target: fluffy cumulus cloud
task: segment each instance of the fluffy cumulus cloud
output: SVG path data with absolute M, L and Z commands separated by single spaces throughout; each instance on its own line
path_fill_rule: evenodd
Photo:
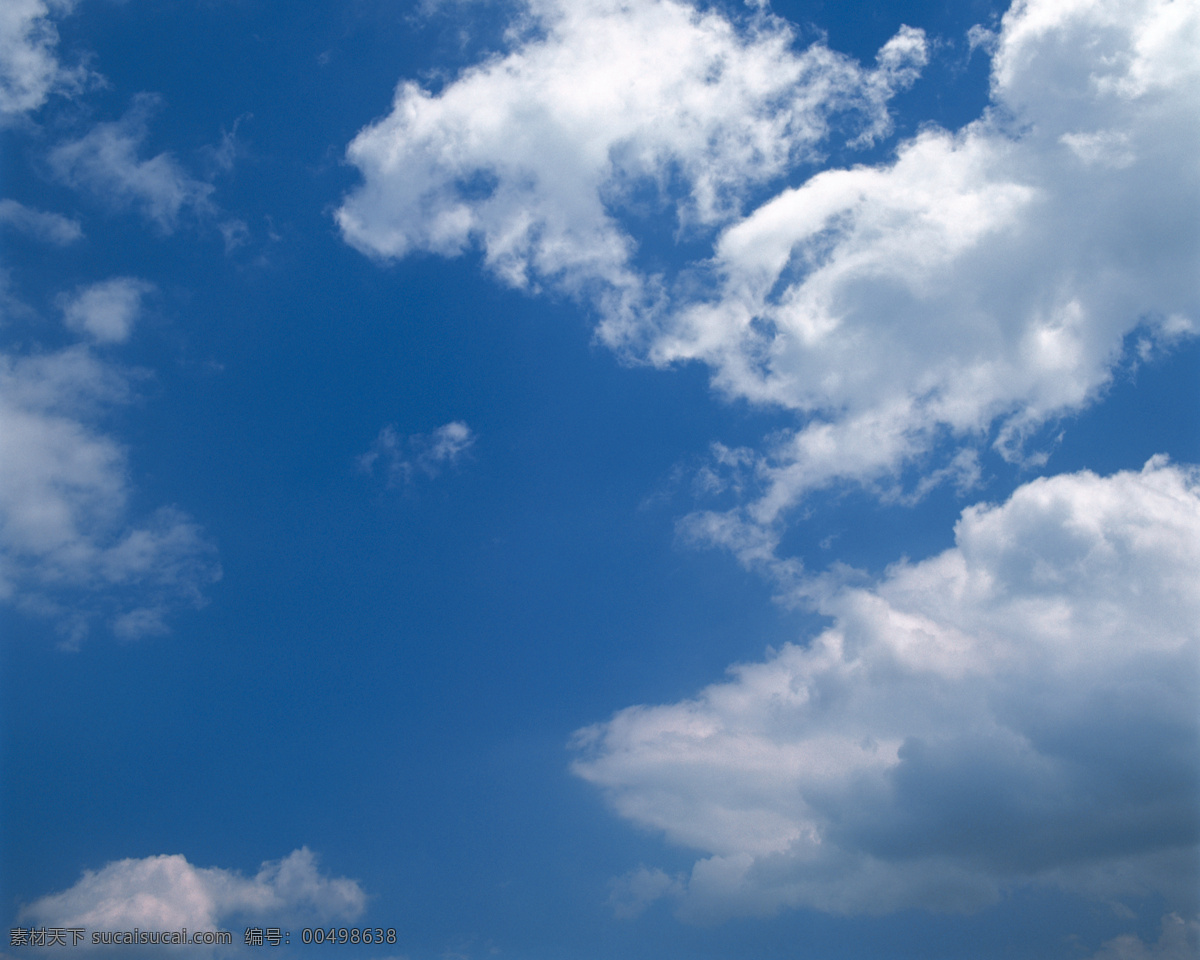
M 360 133 L 349 148 L 349 159 L 363 171 L 365 181 L 337 213 L 346 240 L 367 253 L 390 259 L 421 249 L 451 256 L 478 245 L 491 271 L 518 288 L 549 284 L 598 298 L 609 324 L 634 323 L 658 296 L 655 279 L 641 275 L 632 262 L 637 244 L 615 216 L 653 195 L 652 205 L 671 205 L 683 233 L 712 227 L 737 216 L 748 193 L 814 155 L 835 117 L 846 118 L 857 141 L 867 144 L 890 128 L 885 104 L 896 89 L 909 85 L 925 60 L 924 36 L 907 28 L 885 46 L 874 69 L 867 69 L 819 44 L 797 52 L 792 33 L 782 20 L 762 14 L 739 27 L 719 13 L 672 1 L 536 0 L 527 6 L 527 19 L 513 29 L 513 50 L 470 70 L 435 95 L 410 81 L 399 86 L 391 115 Z
M 332 878 L 320 873 L 316 856 L 305 847 L 296 850 L 281 860 L 265 862 L 252 878 L 227 869 L 196 867 L 179 854 L 115 861 L 96 871 L 85 871 L 79 881 L 67 890 L 43 897 L 23 907 L 18 920 L 27 925 L 85 928 L 89 931 L 164 930 L 214 931 L 228 928 L 237 920 L 281 921 L 293 918 L 315 923 L 352 921 L 365 911 L 366 895 L 356 881 L 342 877 Z
M 723 394 L 795 411 L 796 429 L 774 439 L 754 464 L 763 492 L 736 515 L 702 520 L 720 540 L 769 544 L 781 517 L 809 491 L 837 482 L 882 483 L 934 449 L 950 449 L 940 477 L 960 477 L 952 459 L 989 442 L 1013 459 L 1032 456 L 1023 443 L 1039 425 L 1082 408 L 1102 392 L 1131 332 L 1162 345 L 1197 332 L 1200 177 L 1194 158 L 1200 149 L 1200 6 L 1193 0 L 1021 0 L 1008 11 L 995 34 L 973 30 L 974 47 L 991 52 L 991 105 L 980 119 L 955 132 L 932 127 L 898 146 L 887 163 L 823 170 L 793 188 L 783 184 L 831 136 L 864 143 L 887 132 L 887 97 L 914 80 L 927 52 L 923 35 L 905 27 L 867 70 L 819 44 L 800 51 L 783 22 L 764 13 L 736 25 L 719 13 L 665 0 L 568 4 L 543 0 L 529 5 L 534 27 L 514 34 L 512 51 L 465 72 L 436 93 L 401 83 L 391 114 L 358 134 L 348 152 L 365 179 L 337 214 L 346 239 L 384 259 L 421 249 L 451 256 L 476 246 L 491 271 L 518 287 L 550 286 L 583 296 L 599 314 L 602 340 L 657 365 L 703 361 Z M 645 268 L 639 251 L 658 242 L 645 208 L 674 214 L 677 241 L 709 243 L 707 254 L 672 271 Z
M 1200 719 L 1200 473 L 1156 457 L 1141 470 L 1103 478 L 1087 472 L 1031 481 L 1000 505 L 977 505 L 962 512 L 953 549 L 918 563 L 899 562 L 875 585 L 826 582 L 817 601 L 833 625 L 806 644 L 787 645 L 761 661 L 732 667 L 729 678 L 678 704 L 633 707 L 577 734 L 575 772 L 601 789 L 620 815 L 704 854 L 686 875 L 642 867 L 618 883 L 613 905 L 628 916 L 658 897 L 671 899 L 686 918 L 709 919 L 801 906 L 842 913 L 880 913 L 910 908 L 967 911 L 991 903 L 1018 884 L 1047 884 L 1107 901 L 1158 895 L 1182 915 L 1195 916 L 1200 885 Z M 1111 945 L 1103 956 L 1140 956 L 1129 943 Z M 1195 934 L 1170 927 L 1165 942 Z
M 989 433 L 1000 452 L 1019 458 L 1023 436 L 1047 420 L 1080 408 L 1105 387 L 1126 335 L 1141 325 L 1147 340 L 1165 342 L 1196 332 L 1200 298 L 1193 267 L 1200 259 L 1200 226 L 1183 211 L 1200 203 L 1200 176 L 1190 158 L 1200 145 L 1200 68 L 1194 55 L 1200 36 L 1200 5 L 1190 2 L 1070 3 L 1033 0 L 1010 9 L 994 42 L 991 111 L 958 133 L 932 129 L 899 147 L 896 161 L 886 166 L 824 171 L 796 189 L 785 191 L 721 235 L 711 267 L 718 293 L 679 310 L 652 345 L 656 359 L 700 358 L 714 366 L 718 383 L 727 393 L 794 408 L 809 419 L 759 462 L 766 491 L 748 513 L 749 522 L 767 527 L 806 491 L 838 480 L 876 479 L 921 454 L 947 434 L 971 445 Z
M 0 600 L 57 622 L 67 647 L 77 645 L 97 619 L 105 620 L 116 636 L 127 639 L 166 632 L 166 618 L 173 606 L 201 604 L 203 588 L 221 576 L 214 549 L 195 522 L 174 507 L 163 507 L 146 518 L 134 519 L 129 510 L 130 489 L 125 449 L 98 426 L 106 411 L 131 399 L 130 377 L 114 363 L 98 359 L 89 348 L 79 345 L 54 352 L 21 356 L 0 355 Z M 132 319 L 121 298 L 97 297 L 92 306 L 79 307 L 89 290 L 67 306 L 77 310 L 81 325 L 99 341 L 125 337 Z
M 51 16 L 68 14 L 74 5 L 73 0 L 7 0 L 0 8 L 0 123 L 9 122 L 42 106 L 52 93 L 76 91 L 88 77 L 83 68 L 65 68 L 57 57 L 58 34 Z
M 394 425 L 385 425 L 381 430 L 371 450 L 359 457 L 357 463 L 362 472 L 373 475 L 378 467 L 389 486 L 399 486 L 411 483 L 419 474 L 434 479 L 446 468 L 456 466 L 468 457 L 477 437 L 464 421 L 452 421 L 436 429 L 430 434 L 415 434 L 404 438 L 399 435 Z
M 59 145 L 49 155 L 50 168 L 59 179 L 75 188 L 87 190 L 115 207 L 134 207 L 163 232 L 174 231 L 184 211 L 201 216 L 216 211 L 210 199 L 212 185 L 191 177 L 170 153 L 161 153 L 149 158 L 142 158 L 142 147 L 147 137 L 149 119 L 159 103 L 157 97 L 143 94 L 136 97 L 131 108 L 121 120 L 97 124 L 82 137 Z

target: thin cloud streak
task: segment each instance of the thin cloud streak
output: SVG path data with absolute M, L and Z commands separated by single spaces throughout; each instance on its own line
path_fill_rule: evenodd
M 62 246 L 66 246 L 79 240 L 84 236 L 80 221 L 56 213 L 37 210 L 26 206 L 16 201 L 7 199 L 0 199 L 0 222 L 25 233 L 40 241 Z

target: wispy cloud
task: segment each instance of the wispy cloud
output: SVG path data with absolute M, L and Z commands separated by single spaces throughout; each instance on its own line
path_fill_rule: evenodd
M 174 607 L 203 603 L 202 590 L 221 576 L 214 548 L 191 518 L 175 507 L 165 507 L 142 519 L 131 518 L 128 503 L 131 493 L 125 448 L 96 425 L 108 409 L 129 401 L 132 391 L 129 375 L 114 363 L 99 359 L 84 345 L 49 353 L 23 356 L 0 355 L 0 600 L 56 623 L 67 648 L 77 647 L 97 620 L 104 620 L 118 637 L 129 639 L 167 632 L 166 619 Z M 79 308 L 79 323 L 99 340 L 112 340 L 127 334 L 132 319 L 121 304 L 102 303 L 95 310 Z
M 668 898 L 686 918 L 703 921 L 801 906 L 839 913 L 883 913 L 911 908 L 965 911 L 993 902 L 1016 884 L 1050 884 L 1108 901 L 1157 893 L 1186 916 L 1196 913 L 1200 862 L 1196 834 L 1200 628 L 1200 474 L 1155 458 L 1143 470 L 1102 478 L 1087 472 L 1033 481 L 1018 489 L 1005 504 L 972 506 L 961 514 L 954 548 L 918 564 L 898 563 L 873 587 L 823 581 L 816 605 L 834 624 L 806 645 L 787 645 L 761 662 L 732 666 L 730 679 L 677 704 L 632 707 L 576 735 L 576 773 L 602 789 L 618 814 L 708 855 L 679 877 L 642 867 L 619 883 L 613 904 L 627 916 L 654 899 Z
M 68 218 L 56 213 L 37 210 L 26 206 L 13 199 L 0 199 L 0 223 L 22 231 L 41 241 L 64 246 L 83 238 L 82 226 L 78 220 Z
M 430 478 L 437 477 L 444 469 L 455 466 L 467 457 L 476 441 L 476 436 L 463 421 L 452 421 L 436 429 L 430 434 L 413 434 L 405 438 L 400 436 L 393 425 L 385 425 L 381 430 L 371 450 L 357 458 L 359 470 L 372 475 L 378 468 L 390 486 L 406 485 L 420 475 Z
M 149 158 L 142 158 L 142 148 L 148 134 L 148 123 L 160 100 L 153 95 L 139 94 L 124 117 L 118 121 L 99 123 L 81 138 L 60 145 L 50 152 L 49 164 L 56 176 L 70 186 L 88 190 L 103 201 L 118 208 L 135 207 L 164 233 L 174 231 L 184 211 L 197 215 L 212 215 L 216 210 L 210 199 L 214 186 L 190 176 L 170 153 L 164 152 Z

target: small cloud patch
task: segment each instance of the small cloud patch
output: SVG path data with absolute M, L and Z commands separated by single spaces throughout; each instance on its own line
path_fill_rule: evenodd
M 389 487 L 404 486 L 413 482 L 419 477 L 436 478 L 446 469 L 454 467 L 468 457 L 477 439 L 476 435 L 464 421 L 452 421 L 427 434 L 413 434 L 403 438 L 392 424 L 384 425 L 371 449 L 356 459 L 361 472 L 373 475 L 378 469 Z

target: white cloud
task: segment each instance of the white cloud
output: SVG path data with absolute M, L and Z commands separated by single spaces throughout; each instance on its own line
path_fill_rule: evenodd
M 717 292 L 679 309 L 653 342 L 651 353 L 659 363 L 695 357 L 714 366 L 716 383 L 728 394 L 792 408 L 809 420 L 761 461 L 767 491 L 746 519 L 768 525 L 808 490 L 840 480 L 870 480 L 889 474 L 948 435 L 978 445 L 996 427 L 995 446 L 1007 455 L 1020 458 L 1022 440 L 1035 426 L 1088 404 L 1107 383 L 1126 334 L 1143 324 L 1150 338 L 1168 341 L 1197 329 L 1200 295 L 1192 269 L 1200 257 L 1200 227 L 1182 211 L 1200 204 L 1200 176 L 1190 158 L 1200 146 L 1200 68 L 1195 57 L 1200 10 L 1196 3 L 1035 2 L 1016 5 L 1003 20 L 993 64 L 992 111 L 957 134 L 931 129 L 901 146 L 894 164 L 826 171 L 774 198 L 720 236 L 711 270 Z
M 1129 934 L 1118 937 L 1106 943 L 1090 960 L 1191 960 L 1200 954 L 1200 920 L 1185 920 L 1177 914 L 1168 914 L 1162 918 L 1160 936 L 1154 944 L 1147 944 L 1135 935 Z
M 211 214 L 214 208 L 209 198 L 213 187 L 188 175 L 173 156 L 165 152 L 148 159 L 141 159 L 142 146 L 148 135 L 148 121 L 159 100 L 154 96 L 143 94 L 136 97 L 130 111 L 119 121 L 100 123 L 81 138 L 58 146 L 50 153 L 49 163 L 56 176 L 72 187 L 88 189 L 106 202 L 118 207 L 133 206 L 162 230 L 168 232 L 175 228 L 183 211 L 189 210 L 196 214 Z
M 42 241 L 64 246 L 81 239 L 83 234 L 80 222 L 55 213 L 42 211 L 30 208 L 14 200 L 0 198 L 0 224 L 6 224 L 23 231 Z
M 1014 5 L 990 39 L 974 30 L 973 43 L 992 52 L 991 106 L 980 119 L 956 132 L 927 127 L 884 164 L 825 170 L 788 189 L 783 178 L 814 158 L 838 111 L 855 111 L 857 136 L 878 137 L 887 129 L 886 98 L 912 80 L 925 57 L 925 39 L 907 27 L 885 46 L 871 71 L 819 45 L 797 53 L 782 22 L 768 15 L 737 27 L 717 13 L 661 0 L 559 4 L 547 0 L 531 5 L 535 29 L 514 33 L 513 50 L 467 71 L 435 94 L 404 82 L 389 116 L 360 132 L 347 151 L 365 179 L 337 214 L 347 241 L 384 259 L 421 249 L 450 256 L 478 246 L 490 271 L 518 287 L 549 286 L 587 298 L 600 315 L 599 336 L 613 347 L 660 365 L 702 360 L 723 394 L 795 411 L 797 426 L 757 459 L 762 496 L 719 524 L 764 543 L 806 492 L 840 481 L 889 486 L 904 466 L 942 447 L 948 461 L 989 442 L 1010 459 L 1037 458 L 1023 447 L 1036 427 L 1087 406 L 1105 389 L 1127 334 L 1141 326 L 1147 343 L 1169 344 L 1200 329 L 1195 264 L 1200 261 L 1200 170 L 1193 161 L 1200 149 L 1200 6 L 1193 0 L 1031 0 Z M 655 247 L 654 217 L 673 212 L 680 242 L 712 241 L 711 252 L 674 273 L 642 266 L 640 247 Z M 775 194 L 742 216 L 757 190 Z
M 480 64 L 434 95 L 411 82 L 398 86 L 392 114 L 358 134 L 347 152 L 366 180 L 345 202 L 337 216 L 347 241 L 369 254 L 392 259 L 420 249 L 451 256 L 478 245 L 493 273 L 518 288 L 550 283 L 603 303 L 609 325 L 629 321 L 655 297 L 655 279 L 641 276 L 632 264 L 636 243 L 615 219 L 618 212 L 637 216 L 647 190 L 653 207 L 673 208 L 681 232 L 703 231 L 738 215 L 749 192 L 815 155 L 835 116 L 853 118 L 853 137 L 865 145 L 889 129 L 886 103 L 896 89 L 909 85 L 926 58 L 923 34 L 906 28 L 882 49 L 877 67 L 869 71 L 818 43 L 797 53 L 792 32 L 781 20 L 762 12 L 739 27 L 717 13 L 674 1 L 534 0 L 513 33 L 511 53 Z
M 65 69 L 57 58 L 58 33 L 50 15 L 66 15 L 74 6 L 73 0 L 7 0 L 0 8 L 0 124 L 37 109 L 54 93 L 77 91 L 87 79 L 87 71 L 80 67 Z
M 358 465 L 363 472 L 371 474 L 379 463 L 389 486 L 402 485 L 411 482 L 419 471 L 430 478 L 438 476 L 444 468 L 456 466 L 468 456 L 476 441 L 476 436 L 464 421 L 452 421 L 438 428 L 428 435 L 416 434 L 402 439 L 393 425 L 385 425 L 381 430 L 371 450 L 357 458 Z
M 632 707 L 577 734 L 575 772 L 601 789 L 620 815 L 706 855 L 679 878 L 642 868 L 625 879 L 614 902 L 627 914 L 659 895 L 675 900 L 682 915 L 700 920 L 801 906 L 842 913 L 882 913 L 911 907 L 967 911 L 993 901 L 1017 884 L 1050 884 L 1104 900 L 1161 894 L 1172 908 L 1194 914 L 1200 873 L 1196 813 L 1200 799 L 1200 500 L 1200 473 L 1155 458 L 1142 470 L 1102 478 L 1087 472 L 1036 480 L 1019 488 L 1005 504 L 968 507 L 956 526 L 956 547 L 919 563 L 898 563 L 872 588 L 826 580 L 817 592 L 817 605 L 834 623 L 816 639 L 731 668 L 729 678 L 678 704 Z
M 188 929 L 192 931 L 227 929 L 237 919 L 258 919 L 273 923 L 295 918 L 316 923 L 354 920 L 365 911 L 366 895 L 355 880 L 321 875 L 316 856 L 304 846 L 281 860 L 264 862 L 255 876 L 248 878 L 233 870 L 195 867 L 180 854 L 114 861 L 97 871 L 86 871 L 70 889 L 43 897 L 23 907 L 18 917 L 22 923 L 103 931 Z
M 463 421 L 453 421 L 438 428 L 434 431 L 426 448 L 419 458 L 431 468 L 439 468 L 443 465 L 453 465 L 459 462 L 468 452 L 475 442 L 475 435 Z
M 67 326 L 78 332 L 87 334 L 100 343 L 119 343 L 127 340 L 140 313 L 142 297 L 154 289 L 152 284 L 136 278 L 120 277 L 90 285 L 63 301 L 64 318 Z
M 131 518 L 128 503 L 130 492 L 125 449 L 95 425 L 107 410 L 130 399 L 129 378 L 115 365 L 98 360 L 88 349 L 78 346 L 51 353 L 19 357 L 0 354 L 0 600 L 57 622 L 68 647 L 77 645 L 97 618 L 107 619 L 116 635 L 126 638 L 165 632 L 164 618 L 175 605 L 202 603 L 201 589 L 221 577 L 214 550 L 197 524 L 176 508 L 165 507 L 138 521 Z

